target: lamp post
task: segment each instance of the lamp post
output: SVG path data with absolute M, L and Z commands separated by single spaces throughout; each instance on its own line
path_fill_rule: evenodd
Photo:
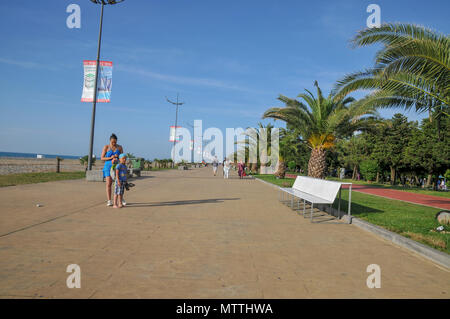
M 96 65 L 96 71 L 94 89 L 93 105 L 92 114 L 91 124 L 90 143 L 89 153 L 88 160 L 88 170 L 92 170 L 93 143 L 94 139 L 95 116 L 96 112 L 97 94 L 97 90 L 100 59 L 101 44 L 102 32 L 103 18 L 104 6 L 108 4 L 111 5 L 119 3 L 125 0 L 89 0 L 96 4 L 101 4 L 100 25 L 99 30 L 98 45 Z
M 177 133 L 176 135 L 178 116 L 178 107 L 184 104 L 184 102 L 179 102 L 179 95 L 177 92 L 177 98 L 176 102 L 174 102 L 170 100 L 166 97 L 167 102 L 168 102 L 176 106 L 176 112 L 175 125 L 174 132 L 173 151 L 173 163 L 175 166 L 175 149 L 176 141 Z

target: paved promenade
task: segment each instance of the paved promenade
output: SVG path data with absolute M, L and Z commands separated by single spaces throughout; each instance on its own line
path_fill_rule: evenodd
M 136 186 L 125 196 L 130 205 L 123 209 L 114 209 L 105 205 L 104 184 L 81 181 L 68 181 L 0 188 L 0 297 L 5 298 L 390 298 L 450 298 L 450 272 L 432 263 L 356 227 L 335 221 L 313 224 L 278 202 L 276 193 L 273 188 L 255 180 L 223 179 L 219 169 L 219 176 L 214 177 L 208 168 L 185 171 L 161 171 L 135 181 Z M 371 263 L 381 266 L 381 289 L 370 289 L 366 286 L 367 268 Z M 81 289 L 68 289 L 66 284 L 68 264 L 78 264 L 81 268 Z

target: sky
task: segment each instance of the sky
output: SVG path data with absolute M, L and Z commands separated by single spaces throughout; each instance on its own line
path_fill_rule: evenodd
M 377 46 L 353 49 L 348 41 L 359 31 L 366 27 L 367 6 L 373 2 L 381 7 L 381 22 L 403 22 L 421 24 L 446 34 L 450 31 L 449 19 L 450 1 L 444 0 L 417 1 L 413 0 L 380 1 L 346 0 L 337 1 L 263 0 L 127 0 L 122 3 L 105 7 L 101 59 L 114 63 L 111 102 L 97 104 L 95 128 L 94 153 L 98 156 L 112 133 L 116 134 L 125 151 L 149 159 L 170 157 L 169 128 L 175 122 L 175 107 L 166 101 L 166 97 L 173 100 L 179 92 L 181 102 L 178 124 L 187 128 L 196 120 L 203 120 L 203 130 L 209 127 L 225 128 L 254 127 L 260 122 L 266 124 L 273 121 L 260 119 L 268 107 L 283 106 L 277 99 L 279 93 L 294 98 L 305 89 L 314 90 L 313 82 L 317 80 L 324 93 L 328 94 L 334 83 L 346 74 L 373 66 Z M 83 60 L 96 60 L 100 7 L 87 0 L 43 0 L 39 1 L 0 1 L 0 151 L 69 155 L 88 155 L 92 108 L 92 103 L 81 103 L 83 80 Z M 81 7 L 81 28 L 68 29 L 66 8 L 73 3 Z M 381 110 L 380 115 L 388 118 L 399 111 L 413 120 L 419 120 L 427 115 L 397 110 Z M 278 120 L 276 126 L 284 126 Z

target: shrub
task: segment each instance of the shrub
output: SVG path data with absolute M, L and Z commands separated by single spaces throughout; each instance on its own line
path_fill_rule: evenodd
M 447 169 L 444 175 L 444 178 L 445 176 L 447 186 L 450 186 L 450 169 Z
M 288 164 L 289 171 L 294 171 L 296 167 L 296 165 L 295 161 L 290 161 Z
M 376 161 L 374 160 L 366 160 L 361 162 L 360 166 L 360 170 L 364 178 L 369 181 L 374 181 L 376 178 L 377 173 L 379 169 L 379 168 Z

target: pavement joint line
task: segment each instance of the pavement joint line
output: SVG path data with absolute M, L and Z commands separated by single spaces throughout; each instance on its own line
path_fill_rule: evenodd
M 37 223 L 9 232 L 4 234 L 0 234 L 0 238 L 8 236 L 12 234 L 26 230 L 44 224 L 57 220 L 61 218 L 69 216 L 80 212 L 81 211 L 95 207 L 100 205 L 104 202 L 100 203 L 96 203 L 95 205 L 87 206 L 89 207 L 84 207 L 64 215 L 59 216 Z
M 442 267 L 446 270 L 450 270 L 450 256 L 442 252 L 435 249 L 393 232 L 356 217 L 352 216 L 351 223 L 359 228 L 369 232 L 390 242 L 396 246 L 402 247 L 407 250 L 415 256 L 419 255 L 421 257 L 433 262 L 434 264 Z M 280 189 L 281 187 L 257 178 L 258 180 L 275 188 Z M 378 197 L 387 198 L 382 196 Z M 365 193 L 363 194 L 372 195 Z

